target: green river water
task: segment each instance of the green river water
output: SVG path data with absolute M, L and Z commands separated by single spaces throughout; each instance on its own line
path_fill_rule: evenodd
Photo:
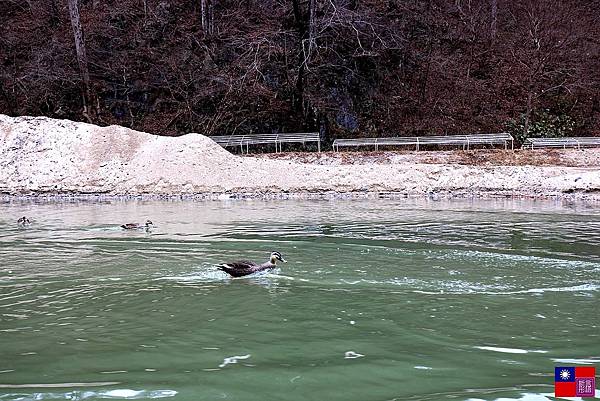
M 401 200 L 270 201 L 216 201 L 0 202 L 0 400 L 166 399 L 177 400 L 553 400 L 555 365 L 600 366 L 600 206 L 519 200 Z M 215 268 L 215 264 L 238 259 L 265 261 L 272 250 L 279 250 L 289 262 L 271 273 L 232 280 Z M 149 219 L 157 225 L 152 231 L 123 231 L 118 224 Z M 27 229 L 18 227 L 15 220 L 24 214 L 33 221 Z

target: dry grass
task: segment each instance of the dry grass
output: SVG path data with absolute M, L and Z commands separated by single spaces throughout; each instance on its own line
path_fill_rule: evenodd
M 481 166 L 523 166 L 527 165 L 544 166 L 587 167 L 600 166 L 600 149 L 575 150 L 571 149 L 517 150 L 513 151 L 499 150 L 479 149 L 466 151 L 459 150 L 453 151 L 426 151 L 414 152 L 402 151 L 372 152 L 368 151 L 330 152 L 317 153 L 313 152 L 300 152 L 257 154 L 250 156 L 270 159 L 289 160 L 309 164 L 332 165 L 367 164 L 384 164 L 407 163 L 430 164 L 451 164 Z

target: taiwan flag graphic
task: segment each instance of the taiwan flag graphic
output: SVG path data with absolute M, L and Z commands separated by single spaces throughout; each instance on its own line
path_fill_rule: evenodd
M 595 367 L 555 367 L 555 397 L 595 397 Z

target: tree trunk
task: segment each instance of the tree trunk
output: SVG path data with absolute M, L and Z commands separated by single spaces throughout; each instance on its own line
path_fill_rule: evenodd
M 491 0 L 491 15 L 490 32 L 490 36 L 492 41 L 495 40 L 497 31 L 497 0 Z
M 529 129 L 532 110 L 532 89 L 533 88 L 529 87 L 527 98 L 526 112 L 525 114 L 523 138 L 526 139 L 529 137 Z
M 211 37 L 214 33 L 214 2 L 217 0 L 210 0 L 208 4 L 208 32 Z
M 83 31 L 80 20 L 80 14 L 78 4 L 78 0 L 68 0 L 68 5 L 71 23 L 73 31 L 78 64 L 80 72 L 84 85 L 83 103 L 84 113 L 89 121 L 88 110 L 88 105 L 90 98 L 91 91 L 90 90 L 90 81 L 86 51 Z
M 208 7 L 207 2 L 210 0 L 201 0 L 201 24 L 203 32 L 205 37 L 207 36 L 207 26 Z
M 205 37 L 208 37 L 214 34 L 214 2 L 217 0 L 201 0 L 201 23 L 203 32 Z
M 296 23 L 298 31 L 300 32 L 300 36 L 302 36 L 302 33 L 304 29 L 304 25 L 302 19 L 299 2 L 299 0 L 292 0 L 294 19 Z
M 292 99 L 292 107 L 298 115 L 305 119 L 307 115 L 307 109 L 308 102 L 305 96 L 307 81 L 308 64 L 315 44 L 315 39 L 317 24 L 317 0 L 308 0 L 306 10 L 302 10 L 302 4 L 300 0 L 292 0 L 293 13 L 298 33 L 298 75 L 295 84 L 295 93 Z
M 308 22 L 309 42 L 309 46 L 312 47 L 316 25 L 316 0 L 309 0 L 309 17 Z
M 51 12 L 50 16 L 49 21 L 52 27 L 55 27 L 60 24 L 61 17 L 60 16 L 61 11 L 60 11 L 58 3 L 57 5 L 57 0 L 52 0 L 49 5 Z

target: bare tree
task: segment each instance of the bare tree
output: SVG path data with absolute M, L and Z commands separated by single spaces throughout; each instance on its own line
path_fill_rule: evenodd
M 497 0 L 491 0 L 491 11 L 490 32 L 490 36 L 493 41 L 496 37 L 497 31 L 497 15 L 498 7 Z
M 201 0 L 201 23 L 203 32 L 205 37 L 208 37 L 214 35 L 214 4 L 216 0 Z
M 73 31 L 75 45 L 78 64 L 82 80 L 83 80 L 84 86 L 83 100 L 84 114 L 89 121 L 90 118 L 88 112 L 88 105 L 91 93 L 90 88 L 90 80 L 83 29 L 81 25 L 79 8 L 78 4 L 78 0 L 68 0 L 68 5 L 71 23 Z
M 577 48 L 585 37 L 573 29 L 572 22 L 577 14 L 576 9 L 571 5 L 564 4 L 559 0 L 550 0 L 542 2 L 535 0 L 525 1 L 517 15 L 519 25 L 523 30 L 519 39 L 514 45 L 511 51 L 513 57 L 523 69 L 524 77 L 518 79 L 524 83 L 526 99 L 524 118 L 524 134 L 527 135 L 531 122 L 531 118 L 539 99 L 548 94 L 564 92 L 569 92 L 577 85 L 580 78 L 578 73 L 579 63 L 571 57 L 573 49 Z
M 317 7 L 316 0 L 309 0 L 309 15 L 308 24 L 309 40 L 311 43 L 314 39 L 315 32 L 316 26 L 316 9 Z
M 519 115 L 537 124 L 542 108 L 550 116 L 569 116 L 577 126 L 577 134 L 600 133 L 600 81 L 598 1 L 586 2 L 571 0 L 260 0 L 173 2 L 166 0 L 122 0 L 105 7 L 101 0 L 0 0 L 0 19 L 8 29 L 0 29 L 0 111 L 24 115 L 39 115 L 86 120 L 81 103 L 95 122 L 125 124 L 147 131 L 171 134 L 193 130 L 214 133 L 316 129 L 315 118 L 323 118 L 331 137 L 388 132 L 406 133 L 496 130 Z M 72 29 L 66 31 L 63 22 L 71 16 Z

